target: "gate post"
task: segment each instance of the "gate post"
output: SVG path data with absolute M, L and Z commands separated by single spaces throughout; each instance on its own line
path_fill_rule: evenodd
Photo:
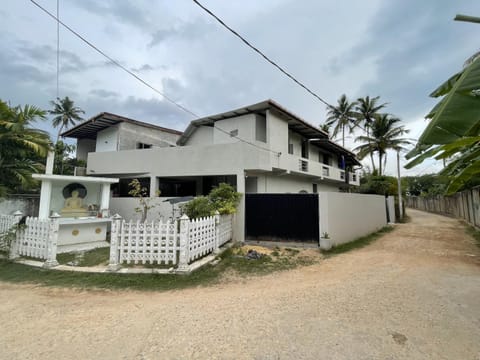
M 59 265 L 56 259 L 57 247 L 59 228 L 59 221 L 60 215 L 55 212 L 50 216 L 49 229 L 49 233 L 47 243 L 47 258 L 42 267 L 49 268 L 57 266 Z
M 215 212 L 215 244 L 213 253 L 216 254 L 217 254 L 221 251 L 219 250 L 220 246 L 220 214 L 217 209 Z
M 119 261 L 119 255 L 118 246 L 119 236 L 121 232 L 122 224 L 122 218 L 119 214 L 115 214 L 112 219 L 112 227 L 110 243 L 110 255 L 109 260 L 108 271 L 116 271 L 120 268 Z
M 190 218 L 185 214 L 183 214 L 179 221 L 180 223 L 180 247 L 179 264 L 178 269 L 181 271 L 188 271 L 189 251 L 189 247 L 188 234 Z

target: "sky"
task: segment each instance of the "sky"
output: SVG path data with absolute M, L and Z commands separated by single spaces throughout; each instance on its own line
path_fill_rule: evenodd
M 388 103 L 385 110 L 402 120 L 402 125 L 411 130 L 408 137 L 416 140 L 426 126 L 425 116 L 438 100 L 427 96 L 440 84 L 462 68 L 464 61 L 479 49 L 480 25 L 453 21 L 455 14 L 480 15 L 480 0 L 363 0 L 261 0 L 224 1 L 220 0 L 200 0 L 204 5 L 330 104 L 334 104 L 343 93 L 351 100 L 366 96 L 380 96 L 380 101 Z M 200 117 L 215 114 L 263 101 L 270 98 L 317 127 L 325 121 L 326 106 L 282 74 L 241 42 L 191 0 L 101 0 L 59 0 L 60 19 L 94 45 L 155 88 Z M 178 108 L 113 64 L 67 30 L 60 27 L 60 48 L 59 97 L 69 96 L 83 110 L 87 119 L 101 112 L 109 112 L 182 131 L 194 117 Z M 57 95 L 57 24 L 29 0 L 3 2 L 0 12 L 0 97 L 12 105 L 29 104 L 48 110 Z M 441 164 L 432 160 L 425 162 L 411 170 L 402 169 L 402 176 L 430 173 L 441 170 Z M 56 0 L 35 0 L 43 7 L 56 15 Z M 389 154 L 386 173 L 392 175 L 396 174 L 395 154 Z M 35 125 L 55 136 L 56 132 L 47 121 Z M 350 135 L 345 146 L 350 149 L 358 145 Z

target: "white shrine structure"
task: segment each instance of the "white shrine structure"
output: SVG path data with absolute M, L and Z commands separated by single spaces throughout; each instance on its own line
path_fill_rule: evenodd
M 50 152 L 47 158 L 45 174 L 33 174 L 32 176 L 42 182 L 40 196 L 39 219 L 45 219 L 54 214 L 60 214 L 57 253 L 61 253 L 73 251 L 87 250 L 99 247 L 108 247 L 107 236 L 108 224 L 112 221 L 109 217 L 110 185 L 119 182 L 118 178 L 53 175 L 54 153 Z

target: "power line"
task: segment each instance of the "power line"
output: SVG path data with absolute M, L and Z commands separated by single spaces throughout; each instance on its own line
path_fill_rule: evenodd
M 196 118 L 200 117 L 192 111 L 181 105 L 154 87 L 125 67 L 108 55 L 103 51 L 87 40 L 82 36 L 74 30 L 64 23 L 57 17 L 44 8 L 33 0 L 29 1 L 39 8 L 44 12 L 57 21 L 57 24 L 60 24 L 84 42 L 111 62 L 133 77 L 152 90 L 163 97 L 166 100 L 174 105 L 178 108 L 187 113 L 194 116 Z
M 146 86 L 160 95 L 168 101 L 183 111 L 188 113 L 193 116 L 197 119 L 201 118 L 192 111 L 174 101 L 141 78 L 125 67 L 109 56 L 107 54 L 74 30 L 64 23 L 56 16 L 51 13 L 33 0 L 29 0 L 34 4 L 57 22 L 57 28 L 59 23 L 60 24 L 96 51 L 127 73 L 132 76 Z M 242 142 L 255 147 L 262 150 L 267 151 L 279 156 L 281 153 L 275 151 L 258 145 L 247 140 L 241 138 L 237 136 L 233 135 L 229 132 L 215 126 L 214 128 L 235 138 Z M 58 81 L 58 69 L 57 71 L 57 83 Z M 57 58 L 58 56 L 58 50 L 57 52 Z M 57 39 L 58 42 L 58 36 Z
M 211 11 L 200 3 L 199 1 L 193 0 L 193 2 L 201 8 L 237 37 L 245 44 L 258 54 L 268 62 L 293 81 L 325 105 L 330 108 L 335 108 L 323 99 L 317 94 L 296 78 L 282 67 L 272 60 L 269 57 L 256 47 L 252 45 L 252 44 L 236 31 L 228 25 Z

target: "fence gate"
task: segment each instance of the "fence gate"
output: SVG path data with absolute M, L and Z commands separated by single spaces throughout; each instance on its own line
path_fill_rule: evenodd
M 245 194 L 245 200 L 246 204 L 245 213 L 246 239 L 251 240 L 274 241 L 307 242 L 319 242 L 319 206 L 317 194 Z

